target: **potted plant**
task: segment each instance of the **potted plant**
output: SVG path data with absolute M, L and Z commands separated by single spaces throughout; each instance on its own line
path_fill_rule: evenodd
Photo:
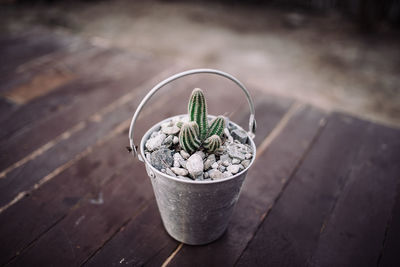
M 163 81 L 154 87 L 146 96 L 140 104 L 133 117 L 129 134 L 131 151 L 136 156 L 137 150 L 133 140 L 135 121 L 141 109 L 153 94 L 165 85 L 181 77 L 198 73 L 210 73 L 220 75 L 233 81 L 244 91 L 249 103 L 251 112 L 249 124 L 250 129 L 248 134 L 238 125 L 221 116 L 215 117 L 207 114 L 207 104 L 204 94 L 201 89 L 194 89 L 191 95 L 188 106 L 188 114 L 175 116 L 158 123 L 148 130 L 141 140 L 139 159 L 145 163 L 146 170 L 151 180 L 156 199 L 163 223 L 168 233 L 177 240 L 187 244 L 196 245 L 205 244 L 213 241 L 220 237 L 226 229 L 235 205 L 239 197 L 241 187 L 248 170 L 254 161 L 256 150 L 253 140 L 255 131 L 254 106 L 251 98 L 246 88 L 234 77 L 221 71 L 208 69 L 198 69 L 179 73 Z

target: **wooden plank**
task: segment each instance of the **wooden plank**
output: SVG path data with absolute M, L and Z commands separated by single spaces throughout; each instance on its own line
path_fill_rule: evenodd
M 290 119 L 279 135 L 272 142 L 263 154 L 257 158 L 254 166 L 249 172 L 243 189 L 231 222 L 227 231 L 221 239 L 213 243 L 206 246 L 184 246 L 178 254 L 170 262 L 169 266 L 185 266 L 194 262 L 201 266 L 233 266 L 248 243 L 253 237 L 263 219 L 269 211 L 285 186 L 296 167 L 302 159 L 303 155 L 311 145 L 321 126 L 320 122 L 326 115 L 320 111 L 310 107 L 304 107 L 296 112 Z
M 146 177 L 141 164 L 133 160 L 131 156 L 124 150 L 127 143 L 127 133 L 124 131 L 103 144 L 92 153 L 80 160 L 70 168 L 63 172 L 26 198 L 5 211 L 0 217 L 0 235 L 3 240 L 9 240 L 9 242 L 0 244 L 4 260 L 8 260 L 18 254 L 32 242 L 40 236 L 45 233 L 66 216 L 70 209 L 76 207 L 82 203 L 85 197 L 97 197 L 101 189 L 101 185 L 105 183 L 114 176 L 119 176 L 127 174 L 131 178 L 131 173 L 136 173 L 143 174 L 139 177 Z M 130 169 L 136 166 L 136 169 L 119 173 L 123 165 L 130 165 Z M 137 99 L 134 103 L 127 105 L 131 114 L 133 109 L 131 105 L 137 106 L 140 99 Z M 149 127 L 152 123 L 150 120 L 142 122 L 143 127 L 139 128 Z M 66 144 L 66 146 L 74 144 L 78 139 L 72 138 Z M 158 114 L 162 114 L 161 110 L 162 106 L 159 106 L 153 110 Z M 88 134 L 93 134 L 100 129 L 99 128 L 90 130 Z M 46 154 L 43 158 L 51 158 L 51 155 Z M 18 222 L 18 224 L 9 224 L 10 221 Z M 137 133 L 143 133 L 142 129 Z M 24 220 L 27 216 L 30 220 Z M 16 231 L 20 234 L 15 236 Z
M 156 66 L 148 61 L 144 61 L 141 66 L 129 68 L 131 72 L 124 77 L 120 77 L 117 81 L 107 80 L 87 82 L 83 79 L 64 88 L 58 91 L 53 95 L 40 101 L 33 103 L 11 117 L 6 121 L 1 123 L 3 131 L 1 135 L 3 139 L 0 142 L 1 151 L 0 156 L 0 169 L 4 169 L 59 135 L 113 101 L 124 95 L 129 93 L 142 83 L 148 79 L 159 73 L 166 64 L 161 63 Z M 37 115 L 33 107 L 38 107 L 39 111 Z M 48 103 L 44 109 L 41 104 Z
M 114 222 L 126 223 L 151 197 L 151 186 L 148 180 L 144 169 L 141 163 L 136 162 L 129 164 L 124 168 L 118 170 L 122 173 L 115 175 L 111 182 L 106 184 L 95 193 L 93 198 L 83 202 L 80 206 L 38 240 L 33 247 L 24 252 L 12 263 L 19 266 L 34 265 L 46 266 L 51 265 L 74 266 L 81 265 L 94 251 L 93 244 L 100 245 L 105 242 L 121 227 Z M 151 228 L 151 224 L 146 224 Z
M 162 254 L 164 257 L 169 255 L 180 243 L 168 236 L 163 227 L 156 203 L 154 198 L 148 201 L 148 205 L 124 227 L 123 227 L 111 241 L 112 245 L 106 245 L 98 251 L 96 255 L 84 264 L 87 266 L 117 266 L 121 264 L 125 264 L 131 266 L 138 266 L 149 265 L 149 261 L 153 260 L 155 256 Z
M 372 140 L 367 133 L 370 123 L 347 117 L 342 115 L 334 114 L 329 120 L 327 125 L 284 191 L 277 201 L 238 262 L 239 266 L 265 265 L 267 266 L 277 264 L 284 266 L 304 266 L 308 265 L 315 249 L 323 226 L 334 208 L 354 166 L 367 159 L 365 154 L 360 153 Z
M 106 115 L 104 120 L 94 117 L 86 120 L 84 125 L 78 127 L 82 127 L 82 129 L 78 129 L 76 134 L 74 130 L 70 134 L 74 134 L 72 139 L 68 134 L 65 139 L 50 148 L 47 153 L 37 156 L 34 161 L 30 161 L 26 164 L 19 166 L 11 171 L 4 177 L 0 179 L 0 206 L 3 206 L 12 201 L 19 192 L 27 190 L 49 173 L 59 166 L 70 160 L 78 153 L 82 151 L 88 146 L 93 145 L 95 142 L 103 137 L 110 131 L 123 119 L 128 119 L 131 113 L 126 104 L 124 110 L 119 109 Z M 53 118 L 53 123 L 48 125 L 43 125 L 43 127 L 32 134 L 28 140 L 21 141 L 20 146 L 29 145 L 35 146 L 34 140 L 41 140 L 47 136 L 53 136 L 55 131 L 52 125 L 61 125 L 57 129 L 64 129 L 72 123 L 68 114 L 64 114 L 61 118 L 57 116 Z M 8 154 L 3 154 L 1 158 L 5 157 L 9 155 L 21 154 L 21 152 L 11 150 Z M 132 104 L 138 104 L 139 98 L 132 99 Z M 78 113 L 83 109 L 77 108 L 71 114 Z M 114 85 L 115 88 L 122 85 Z M 142 90 L 142 95 L 145 93 Z M 76 117 L 71 120 L 76 120 Z M 11 142 L 10 146 L 14 143 Z
M 80 58 L 82 62 L 86 62 L 85 58 L 91 55 L 93 51 L 99 51 L 105 49 L 100 49 L 91 45 L 85 40 L 78 37 L 65 34 L 55 34 L 51 32 L 46 33 L 50 37 L 59 39 L 57 42 L 63 43 L 60 47 L 54 51 L 34 58 L 23 61 L 7 71 L 0 78 L 0 90 L 1 94 L 6 94 L 15 88 L 31 82 L 34 78 L 42 73 L 53 69 L 65 71 L 72 69 L 68 69 L 70 59 L 76 58 Z M 18 45 L 22 46 L 26 45 L 29 46 L 29 42 L 26 44 L 23 42 Z M 12 56 L 11 61 L 14 59 Z M 29 38 L 35 38 L 34 36 Z M 43 31 L 42 35 L 44 35 Z
M 349 175 L 348 180 L 343 189 L 339 199 L 335 205 L 331 215 L 325 223 L 320 236 L 316 250 L 311 262 L 314 266 L 376 266 L 384 243 L 385 231 L 389 221 L 396 194 L 396 188 L 399 183 L 400 163 L 400 130 L 392 129 L 374 124 L 369 124 L 366 133 L 368 140 L 359 151 L 359 155 L 353 162 Z
M 0 56 L 4 62 L 8 64 L 1 64 L 0 69 L 0 85 L 5 80 L 9 79 L 9 77 L 16 69 L 20 65 L 34 59 L 42 56 L 62 49 L 69 45 L 71 39 L 60 36 L 62 35 L 52 34 L 45 30 L 34 29 L 22 34 L 12 35 L 2 35 L 0 42 Z
M 396 266 L 400 266 L 400 258 L 399 254 L 400 248 L 400 184 L 397 187 L 397 192 L 396 201 L 391 213 L 391 217 L 387 225 L 385 235 L 385 239 L 382 248 L 380 257 L 378 262 L 378 266 L 386 267 Z
M 140 71 L 139 62 L 144 64 L 143 68 L 148 68 L 150 64 L 153 69 L 157 66 L 148 62 L 151 58 L 139 58 L 132 54 L 121 53 L 114 50 L 105 50 L 93 48 L 75 53 L 74 56 L 67 56 L 67 58 L 56 63 L 51 62 L 39 71 L 32 67 L 27 67 L 28 71 L 34 71 L 32 79 L 43 74 L 45 72 L 49 72 L 57 70 L 71 72 L 74 77 L 79 80 L 78 85 L 68 86 L 64 86 L 58 89 L 59 92 L 41 98 L 30 105 L 26 105 L 12 116 L 18 119 L 10 118 L 0 123 L 4 126 L 0 133 L 0 137 L 5 138 L 15 134 L 22 127 L 26 128 L 28 126 L 60 111 L 64 108 L 73 106 L 75 102 L 82 99 L 88 101 L 89 93 L 96 89 L 86 90 L 79 88 L 79 84 L 95 84 L 100 87 L 99 91 L 104 90 L 99 84 L 113 81 L 117 81 L 123 78 L 128 79 L 130 74 Z M 119 75 L 112 77 L 113 72 L 120 68 Z M 126 94 L 126 88 L 120 88 L 114 93 L 121 94 L 119 90 L 124 89 Z M 143 75 L 136 77 L 143 81 Z M 146 78 L 150 78 L 153 73 L 150 73 Z M 80 64 L 83 60 L 86 64 Z M 32 116 L 33 110 L 36 116 Z M 163 68 L 160 65 L 159 69 Z
M 55 70 L 51 70 L 42 73 L 34 77 L 30 82 L 14 88 L 3 95 L 5 98 L 17 104 L 25 104 L 33 99 L 48 93 L 56 88 L 66 84 L 73 79 L 73 75 L 69 71 Z
M 111 198 L 105 210 L 102 210 L 102 214 L 109 216 L 108 220 L 114 224 L 108 225 L 107 229 L 99 227 L 96 231 L 93 229 L 93 224 L 97 225 L 96 220 L 103 220 L 103 217 L 88 216 L 89 220 L 80 222 L 82 229 L 91 228 L 94 235 L 89 237 L 86 230 L 79 231 L 74 238 L 70 239 L 75 243 L 79 244 L 79 247 L 85 247 L 85 250 L 80 250 L 74 251 L 68 250 L 69 244 L 64 242 L 66 240 L 55 240 L 60 230 L 70 233 L 75 234 L 76 229 L 70 227 L 72 223 L 66 223 L 75 221 L 82 217 L 78 214 L 91 214 L 93 207 L 89 204 L 84 203 L 72 211 L 68 216 L 55 226 L 50 229 L 46 235 L 39 240 L 37 244 L 17 258 L 17 262 L 23 261 L 28 258 L 32 261 L 41 260 L 34 257 L 39 253 L 36 251 L 49 250 L 45 246 L 51 245 L 56 251 L 52 251 L 52 256 L 42 260 L 44 261 L 49 260 L 53 261 L 58 258 L 57 254 L 61 253 L 71 260 L 77 258 L 79 262 L 88 257 L 111 236 L 119 229 L 132 214 L 138 209 L 138 204 L 132 198 L 132 191 L 129 185 L 119 187 L 112 193 L 119 197 Z M 165 106 L 165 103 L 168 103 L 182 94 L 183 88 L 178 88 L 173 94 L 169 94 L 168 98 L 161 99 L 160 103 L 155 106 L 153 104 L 149 118 L 164 117 L 163 112 L 175 114 L 183 107 L 176 105 Z M 128 174 L 127 183 L 131 180 L 130 176 L 133 172 L 142 178 L 147 181 L 142 165 L 140 170 L 123 171 L 119 176 Z M 144 194 L 140 196 L 140 200 L 152 197 L 152 190 L 144 190 L 143 188 L 139 191 Z M 145 118 L 145 123 L 141 122 L 146 130 L 154 121 Z M 107 211 L 117 206 L 119 214 L 111 214 Z M 130 199 L 129 205 L 124 206 L 120 199 Z M 45 193 L 42 191 L 40 195 L 47 197 L 53 191 L 51 190 Z M 57 181 L 65 187 L 65 182 Z M 111 188 L 116 186 L 106 186 Z M 166 90 L 165 94 L 169 93 Z M 52 196 L 57 198 L 59 196 Z M 190 91 L 186 93 L 190 94 Z M 120 185 L 122 182 L 118 182 Z
M 89 266 L 96 266 L 101 265 L 110 266 L 117 265 L 123 259 L 130 264 L 139 265 L 144 264 L 147 266 L 160 266 L 165 260 L 176 248 L 178 243 L 172 240 L 165 231 L 163 227 L 157 227 L 150 233 L 146 231 L 141 225 L 142 215 L 138 215 L 138 219 L 133 220 L 124 227 L 124 231 L 119 233 L 98 252 L 88 263 Z M 264 99 L 257 95 L 258 103 L 256 111 L 266 110 L 269 109 L 265 116 L 259 116 L 259 126 L 258 134 L 264 136 L 268 134 L 283 115 L 290 105 L 291 101 L 282 99 L 276 99 L 269 97 Z M 248 114 L 243 112 L 243 108 L 239 108 L 240 112 L 231 118 L 235 121 L 245 125 L 248 120 Z M 151 221 L 151 224 L 155 223 L 158 225 L 159 218 L 157 206 L 150 206 L 152 213 L 157 215 L 157 221 Z M 147 241 L 136 245 L 138 239 Z M 162 242 L 160 241 L 160 237 L 163 237 Z M 135 239 L 131 238 L 135 235 Z

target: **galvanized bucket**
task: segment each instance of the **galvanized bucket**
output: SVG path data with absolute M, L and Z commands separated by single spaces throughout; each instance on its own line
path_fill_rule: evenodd
M 217 70 L 209 69 L 195 69 L 176 74 L 159 83 L 147 94 L 138 107 L 132 119 L 129 135 L 130 143 L 132 154 L 145 163 L 146 170 L 151 180 L 157 203 L 165 229 L 173 238 L 186 244 L 195 245 L 200 245 L 209 243 L 217 239 L 224 233 L 226 229 L 236 203 L 239 197 L 242 184 L 246 176 L 248 170 L 255 160 L 256 148 L 253 140 L 256 126 L 254 105 L 249 93 L 242 83 L 232 76 L 226 73 Z M 206 181 L 185 180 L 168 175 L 159 171 L 151 165 L 144 155 L 144 148 L 146 140 L 149 138 L 152 132 L 159 129 L 161 124 L 174 118 L 169 118 L 153 126 L 143 137 L 140 144 L 140 152 L 139 156 L 134 143 L 134 125 L 139 114 L 142 108 L 154 93 L 167 84 L 181 77 L 199 73 L 208 73 L 222 76 L 232 81 L 242 89 L 246 96 L 250 107 L 249 134 L 248 142 L 254 151 L 252 159 L 248 167 L 235 175 L 230 177 L 216 180 L 204 180 Z M 233 125 L 240 128 L 237 124 L 230 122 Z

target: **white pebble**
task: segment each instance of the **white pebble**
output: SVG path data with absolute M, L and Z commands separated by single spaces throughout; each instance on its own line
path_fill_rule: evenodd
M 204 170 L 208 170 L 211 166 L 212 164 L 211 160 L 207 159 L 204 163 Z
M 156 136 L 147 140 L 145 145 L 146 147 L 149 151 L 153 151 L 158 148 L 160 148 L 163 142 L 166 138 L 166 135 L 164 134 L 160 134 Z
M 239 165 L 231 165 L 227 167 L 227 171 L 233 174 L 235 174 L 239 172 Z
M 232 160 L 232 164 L 239 164 L 240 162 L 240 160 L 236 158 L 235 158 L 233 159 Z
M 195 178 L 203 174 L 204 165 L 203 160 L 199 154 L 192 154 L 194 155 L 190 156 L 186 164 L 186 168 L 189 172 L 192 177 Z
M 219 179 L 223 177 L 223 175 L 219 170 L 213 169 L 214 170 L 210 170 L 208 173 L 210 177 L 210 178 L 215 179 Z
M 219 165 L 218 164 L 216 161 L 215 163 L 213 163 L 211 167 L 214 169 L 217 169 Z
M 171 169 L 175 174 L 180 176 L 184 176 L 188 175 L 188 171 L 186 169 L 173 167 Z
M 188 159 L 190 157 L 190 153 L 189 155 L 185 150 L 181 150 L 180 153 L 183 158 L 184 159 Z
M 173 140 L 173 144 L 178 144 L 179 142 L 179 138 L 176 136 L 174 136 Z

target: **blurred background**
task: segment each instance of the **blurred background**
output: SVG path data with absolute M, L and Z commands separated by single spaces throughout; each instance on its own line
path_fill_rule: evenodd
M 238 76 L 249 88 L 256 87 L 270 94 L 298 99 L 327 110 L 337 110 L 370 120 L 393 126 L 400 126 L 400 1 L 348 0 L 267 0 L 241 1 L 237 0 L 213 1 L 142 1 L 112 0 L 62 1 L 53 0 L 43 1 L 1 0 L 0 32 L 2 36 L 27 32 L 38 29 L 64 34 L 72 38 L 84 39 L 96 46 L 143 53 L 168 62 L 179 62 L 190 68 L 204 67 L 220 69 Z M 7 60 L 3 56 L 2 65 L 8 65 Z M 28 37 L 35 41 L 35 33 Z

